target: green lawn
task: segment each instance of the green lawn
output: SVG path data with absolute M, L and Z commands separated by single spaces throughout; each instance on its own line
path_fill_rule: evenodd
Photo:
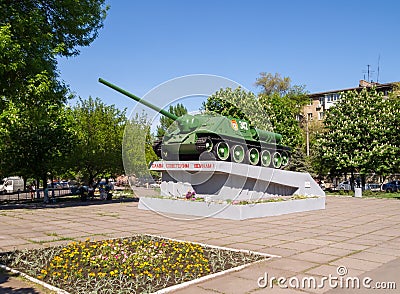
M 362 197 L 369 198 L 387 198 L 400 199 L 400 192 L 390 193 L 380 191 L 376 192 L 375 192 L 367 190 L 362 192 Z M 326 195 L 329 196 L 349 196 L 353 197 L 355 193 L 353 192 L 355 191 L 340 191 L 330 192 L 326 191 Z

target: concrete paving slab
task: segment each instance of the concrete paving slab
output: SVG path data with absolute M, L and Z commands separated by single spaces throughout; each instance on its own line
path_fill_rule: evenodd
M 276 247 L 288 249 L 292 249 L 298 251 L 296 252 L 301 252 L 313 250 L 321 247 L 321 245 L 310 244 L 302 243 L 296 241 L 294 242 L 289 242 L 282 244 L 276 246 Z
M 53 293 L 51 292 L 46 290 L 39 286 L 21 279 L 17 278 L 17 276 L 11 273 L 0 270 L 0 294 L 5 294 L 18 293 L 22 294 L 27 293 L 25 294 Z
M 269 264 L 270 267 L 278 269 L 282 269 L 292 271 L 298 272 L 302 272 L 306 271 L 311 268 L 318 266 L 318 264 L 313 262 L 306 261 L 293 259 L 293 256 L 290 257 L 272 260 Z
M 386 263 L 396 259 L 396 256 L 370 252 L 362 251 L 363 252 L 356 253 L 350 256 L 353 258 L 358 259 L 375 262 L 382 263 Z
M 328 246 L 324 246 L 324 247 L 319 248 L 312 251 L 312 252 L 330 255 L 333 255 L 337 257 L 341 256 L 346 256 L 355 253 L 360 251 L 358 251 L 347 249 L 337 248 Z
M 322 275 L 335 274 L 338 265 L 345 265 L 351 275 L 361 275 L 368 270 L 377 271 L 383 266 L 387 265 L 386 273 L 399 272 L 398 266 L 390 266 L 394 258 L 400 257 L 400 236 L 399 223 L 400 201 L 394 200 L 366 199 L 356 199 L 349 197 L 327 197 L 327 205 L 325 211 L 316 211 L 259 219 L 236 221 L 219 219 L 187 220 L 175 219 L 171 217 L 137 209 L 137 203 L 108 203 L 81 205 L 58 206 L 23 209 L 17 208 L 0 210 L 0 217 L 7 217 L 7 224 L 2 222 L 0 228 L 0 250 L 5 251 L 17 248 L 35 248 L 68 242 L 68 240 L 51 242 L 51 238 L 67 237 L 84 240 L 88 237 L 99 241 L 110 237 L 130 236 L 139 233 L 150 233 L 180 239 L 198 241 L 209 244 L 223 246 L 229 245 L 236 248 L 247 249 L 253 248 L 262 252 L 279 255 L 282 259 L 272 260 L 257 268 L 250 268 L 221 277 L 211 290 L 206 290 L 202 283 L 185 289 L 183 293 L 227 293 L 235 287 L 239 289 L 239 282 L 247 281 L 246 291 L 254 293 L 316 293 L 312 291 L 292 289 L 259 289 L 256 282 L 257 276 L 266 271 L 274 271 L 278 274 L 289 276 L 300 276 L 308 274 Z M 26 238 L 37 238 L 38 243 L 29 243 Z
M 358 270 L 367 271 L 372 270 L 377 268 L 383 264 L 383 262 L 376 262 L 359 259 L 354 258 L 353 255 L 350 257 L 344 257 L 336 260 L 330 263 L 330 264 L 340 266 L 345 266 L 349 268 L 358 269 Z
M 300 260 L 309 261 L 320 264 L 323 264 L 331 262 L 337 259 L 339 257 L 332 255 L 324 254 L 312 252 L 303 252 L 303 253 L 292 255 L 291 258 Z

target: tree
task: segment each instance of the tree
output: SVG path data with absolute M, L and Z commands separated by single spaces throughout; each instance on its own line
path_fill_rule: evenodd
M 7 175 L 17 175 L 22 176 L 25 180 L 28 178 L 41 179 L 46 188 L 46 185 L 48 176 L 56 172 L 60 172 L 62 164 L 69 156 L 74 142 L 74 134 L 72 130 L 72 120 L 63 105 L 57 105 L 49 102 L 38 108 L 29 109 L 10 104 L 8 109 L 0 114 L 0 122 L 7 125 L 7 127 L 0 128 L 0 139 L 2 143 L 0 146 L 0 174 Z
M 166 131 L 174 121 L 172 119 L 165 116 L 161 116 L 160 119 L 160 124 L 157 128 L 157 132 L 156 136 L 161 139 L 165 134 Z M 187 110 L 183 105 L 178 103 L 176 106 L 170 105 L 168 111 L 173 114 L 179 117 L 185 114 L 187 114 Z
M 294 101 L 289 99 L 285 96 L 282 97 L 276 93 L 271 95 L 261 94 L 259 99 L 260 103 L 268 114 L 269 114 L 269 118 L 273 126 L 274 131 L 282 135 L 282 144 L 286 145 L 292 148 L 300 148 L 300 149 L 304 147 L 304 142 L 301 128 L 299 122 L 296 118 L 298 114 L 297 106 L 292 102 Z
M 323 123 L 316 121 L 307 121 L 308 125 L 309 139 L 309 155 L 308 160 L 312 167 L 312 171 L 317 175 L 322 177 L 328 174 L 330 170 L 329 168 L 323 161 L 321 152 L 319 152 L 318 138 L 324 136 L 325 129 Z M 335 175 L 330 174 L 333 176 Z
M 96 177 L 107 177 L 119 175 L 123 173 L 123 166 L 121 153 L 122 149 L 123 134 L 126 122 L 125 110 L 121 111 L 113 105 L 107 106 L 98 98 L 94 99 L 90 97 L 86 100 L 80 99 L 76 106 L 71 109 L 71 113 L 74 119 L 75 123 L 73 127 L 77 137 L 77 143 L 74 148 L 73 153 L 69 162 L 69 167 L 78 174 L 80 174 L 85 183 L 90 184 Z
M 379 142 L 374 142 L 373 146 L 373 151 L 370 156 L 370 160 L 373 166 L 375 166 L 375 171 L 379 174 L 384 176 L 396 173 L 400 173 L 400 134 L 399 130 L 400 122 L 400 83 L 395 84 L 392 92 L 388 96 L 383 98 L 382 109 L 378 110 L 381 117 L 381 125 L 378 126 L 379 130 L 378 129 Z
M 320 154 L 324 164 L 330 167 L 331 173 L 351 173 L 352 175 L 356 172 L 360 173 L 364 184 L 364 179 L 363 177 L 366 173 L 375 172 L 380 175 L 384 175 L 398 170 L 400 143 L 397 129 L 399 121 L 398 117 L 399 111 L 399 103 L 392 99 L 383 97 L 381 93 L 377 92 L 375 88 L 364 88 L 359 92 L 355 91 L 345 92 L 340 94 L 340 101 L 326 113 L 324 124 L 326 130 L 323 135 L 318 140 Z
M 26 91 L 33 85 L 32 80 L 40 74 L 45 75 L 54 80 L 57 76 L 55 56 L 73 56 L 79 54 L 78 46 L 88 46 L 97 37 L 98 31 L 103 25 L 108 7 L 104 7 L 104 0 L 91 0 L 85 1 L 63 0 L 28 0 L 12 1 L 0 0 L 0 9 L 2 16 L 0 20 L 1 43 L 0 58 L 0 76 L 0 94 L 3 100 L 24 100 Z M 63 86 L 60 82 L 58 86 Z
M 140 114 L 136 113 L 127 123 L 125 130 L 123 145 L 123 157 L 125 172 L 125 174 L 131 177 L 139 178 L 147 182 L 151 181 L 153 176 L 159 176 L 157 172 L 149 171 L 149 165 L 151 161 L 159 160 L 152 147 L 153 143 L 153 139 L 150 132 L 150 122 L 147 117 L 147 116 L 144 112 Z
M 291 80 L 288 76 L 282 78 L 280 74 L 276 73 L 274 74 L 262 72 L 256 81 L 255 85 L 263 89 L 259 95 L 259 100 L 263 107 L 270 115 L 270 119 L 275 131 L 281 134 L 283 138 L 282 143 L 292 148 L 292 157 L 291 164 L 286 168 L 288 169 L 301 172 L 305 170 L 311 172 L 311 165 L 305 154 L 304 133 L 305 135 L 304 125 L 301 119 L 303 116 L 302 112 L 303 106 L 307 104 L 308 100 L 304 85 L 291 85 Z
M 275 76 L 270 73 L 263 72 L 259 74 L 261 75 L 256 80 L 255 85 L 262 88 L 262 93 L 267 95 L 271 95 L 272 94 L 277 93 L 282 96 L 286 94 L 287 94 L 290 89 L 291 85 L 291 79 L 288 77 L 283 77 L 283 79 L 279 73 L 275 73 Z
M 268 113 L 263 110 L 256 96 L 252 92 L 248 92 L 239 87 L 233 90 L 231 88 L 221 89 L 215 93 L 208 97 L 207 101 L 203 104 L 203 108 L 206 112 L 215 113 L 224 116 L 248 120 L 255 127 L 265 130 L 272 130 L 272 126 L 269 117 Z
M 260 72 L 260 77 L 256 79 L 255 85 L 262 88 L 261 95 L 265 97 L 280 97 L 290 101 L 290 107 L 292 107 L 295 115 L 296 116 L 300 115 L 304 105 L 308 104 L 308 97 L 304 85 L 292 85 L 290 77 L 284 77 L 282 78 L 280 74 L 276 73 L 273 75 L 270 73 Z
M 1 14 L 0 23 L 0 155 L 1 161 L 0 172 L 27 176 L 29 174 L 42 177 L 44 186 L 46 186 L 46 176 L 51 173 L 57 158 L 68 149 L 71 136 L 67 117 L 64 112 L 64 103 L 67 98 L 68 87 L 58 80 L 56 56 L 73 56 L 79 53 L 78 46 L 87 46 L 96 38 L 98 31 L 102 26 L 108 8 L 104 6 L 104 0 L 75 1 L 71 0 L 32 0 L 10 1 L 0 0 L 0 7 Z

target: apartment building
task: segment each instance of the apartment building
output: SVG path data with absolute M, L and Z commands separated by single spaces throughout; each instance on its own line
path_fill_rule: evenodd
M 310 103 L 304 107 L 304 115 L 307 121 L 322 121 L 324 118 L 325 112 L 336 103 L 340 98 L 340 92 L 355 91 L 353 90 L 360 91 L 366 87 L 370 87 L 375 86 L 378 92 L 383 92 L 384 96 L 387 96 L 390 91 L 392 91 L 395 83 L 387 83 L 383 84 L 371 82 L 368 82 L 364 80 L 360 80 L 358 87 L 343 89 L 333 90 L 324 92 L 314 93 L 308 95 L 310 99 Z

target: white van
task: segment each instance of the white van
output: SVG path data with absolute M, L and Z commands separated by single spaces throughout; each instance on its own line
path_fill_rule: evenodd
M 22 178 L 18 177 L 7 177 L 0 181 L 0 193 L 11 193 L 19 191 L 17 190 L 23 191 L 24 189 L 24 182 Z

